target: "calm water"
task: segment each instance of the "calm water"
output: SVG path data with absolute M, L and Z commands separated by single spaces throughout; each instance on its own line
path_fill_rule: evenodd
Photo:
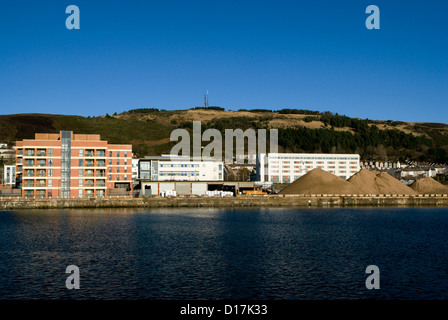
M 0 212 L 0 299 L 282 299 L 448 299 L 448 209 L 419 208 L 381 209 L 207 209 L 184 208 L 180 209 L 158 209 L 56 210 Z M 81 290 L 68 290 L 65 286 L 66 275 L 65 270 L 68 265 L 76 265 L 80 268 Z M 366 267 L 373 264 L 381 268 L 380 290 L 366 290 Z

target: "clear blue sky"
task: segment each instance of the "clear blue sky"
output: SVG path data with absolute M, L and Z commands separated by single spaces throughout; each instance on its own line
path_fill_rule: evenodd
M 209 104 L 230 109 L 249 108 L 299 108 L 339 113 L 354 117 L 389 120 L 448 122 L 448 1 L 414 0 L 401 1 L 355 0 L 235 1 L 231 0 L 185 1 L 95 1 L 73 0 L 41 1 L 1 0 L 0 5 L 0 114 L 23 113 L 47 113 L 87 115 L 104 115 L 136 108 L 153 107 L 168 109 L 184 109 L 202 105 L 204 92 L 209 91 Z M 380 8 L 381 30 L 367 30 L 365 8 L 372 3 Z M 65 8 L 72 3 L 80 8 L 80 30 L 67 30 Z

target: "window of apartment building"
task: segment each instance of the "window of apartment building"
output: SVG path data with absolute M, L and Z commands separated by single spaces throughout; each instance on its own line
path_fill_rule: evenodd
M 49 159 L 48 162 L 48 166 L 51 167 L 52 167 L 53 163 L 53 159 Z
M 118 166 L 116 169 L 117 174 L 118 173 L 120 172 L 120 168 Z
M 116 180 L 120 180 L 119 175 L 116 175 Z
M 49 148 L 48 151 L 48 156 L 51 157 L 53 156 L 53 148 Z
M 110 173 L 109 178 L 109 180 L 112 180 L 112 175 Z
M 83 165 L 83 159 L 79 159 L 79 167 L 82 167 Z
M 121 152 L 117 151 L 116 156 L 119 157 L 120 157 L 120 153 Z
M 127 167 L 124 167 L 124 172 L 127 173 Z
M 80 189 L 78 191 L 78 197 L 81 198 L 83 197 L 83 191 L 84 190 Z
M 52 177 L 53 175 L 53 170 L 52 169 L 48 169 L 47 174 L 48 177 Z
M 83 169 L 79 169 L 79 171 L 78 176 L 81 177 L 83 176 Z
M 112 159 L 109 159 L 109 165 L 112 165 Z
M 127 165 L 127 159 L 124 160 L 124 165 Z
M 118 158 L 116 164 L 119 165 L 120 164 L 120 160 Z
M 81 187 L 83 186 L 83 181 L 84 180 L 80 179 L 78 181 L 78 186 Z
M 83 149 L 79 149 L 79 157 L 83 157 L 83 152 L 84 150 Z
M 48 187 L 52 187 L 52 179 L 48 179 L 47 181 L 48 181 L 47 185 Z
M 124 157 L 127 157 L 127 152 L 125 150 L 124 155 Z
M 124 180 L 127 180 L 127 175 L 124 175 Z
M 112 173 L 112 167 L 109 167 L 109 173 Z

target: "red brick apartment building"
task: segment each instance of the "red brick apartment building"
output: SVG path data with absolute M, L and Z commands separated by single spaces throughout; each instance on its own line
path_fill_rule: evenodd
M 132 145 L 116 145 L 100 140 L 100 135 L 94 134 L 75 134 L 71 131 L 62 131 L 58 134 L 36 133 L 34 138 L 16 142 L 16 173 L 19 182 L 21 180 L 22 196 L 26 198 L 42 197 L 47 198 L 82 198 L 116 196 L 131 196 L 132 188 Z

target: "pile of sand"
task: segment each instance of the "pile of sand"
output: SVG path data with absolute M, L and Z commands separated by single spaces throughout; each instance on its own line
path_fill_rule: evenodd
M 432 178 L 430 177 L 425 177 L 419 179 L 412 184 L 411 187 L 414 190 L 418 193 L 423 194 L 448 194 L 448 186 L 446 186 L 438 182 Z
M 357 193 L 356 188 L 347 181 L 341 178 L 319 168 L 317 168 L 310 171 L 295 181 L 284 188 L 279 194 L 353 194 Z
M 412 194 L 417 194 L 417 192 L 412 189 L 401 182 L 387 173 L 385 172 L 381 172 L 365 169 L 363 169 L 357 173 L 347 180 L 356 189 L 355 194 L 405 194 L 407 195 Z

